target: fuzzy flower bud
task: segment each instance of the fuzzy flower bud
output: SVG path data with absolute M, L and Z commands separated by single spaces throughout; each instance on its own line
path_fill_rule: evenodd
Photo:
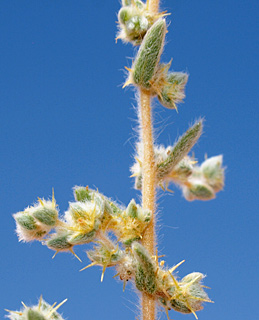
M 124 243 L 124 245 L 130 245 L 133 241 L 141 239 L 143 233 L 149 223 L 151 219 L 151 211 L 144 209 L 140 206 L 136 204 L 135 200 L 133 199 L 128 206 L 126 210 L 119 215 L 113 217 L 115 222 L 113 226 L 113 230 L 120 241 Z
M 56 306 L 54 307 L 55 304 L 51 306 L 51 305 L 44 301 L 41 296 L 39 300 L 38 305 L 31 307 L 27 307 L 23 302 L 23 308 L 19 311 L 13 311 L 7 310 L 9 313 L 6 317 L 10 319 L 11 320 L 63 320 L 63 318 L 58 312 L 57 314 L 57 309 L 67 301 L 67 299 L 66 299 Z
M 184 313 L 194 313 L 203 309 L 202 304 L 204 302 L 211 302 L 203 288 L 201 284 L 201 280 L 205 277 L 202 273 L 194 272 L 184 277 L 171 291 L 172 296 L 171 301 L 171 307 L 176 311 Z
M 117 39 L 121 39 L 126 42 L 130 42 L 135 45 L 140 45 L 145 35 L 148 30 L 153 24 L 162 14 L 157 14 L 155 15 L 150 13 L 146 4 L 139 0 L 132 0 L 130 1 L 122 1 L 122 7 L 118 13 L 119 27 L 119 31 Z
M 155 293 L 157 288 L 156 277 L 156 267 L 154 262 L 147 251 L 140 243 L 136 242 L 135 241 L 132 245 L 132 251 L 137 263 L 136 264 L 135 279 L 135 283 L 138 290 L 143 291 L 144 291 L 150 294 L 154 294 Z
M 118 248 L 119 247 L 110 248 L 104 244 L 102 242 L 101 245 L 96 246 L 95 245 L 94 250 L 91 250 L 87 251 L 87 255 L 90 260 L 98 265 L 108 267 L 114 266 L 118 264 L 120 260 L 124 257 L 124 255 L 123 251 Z
M 163 48 L 166 30 L 166 23 L 164 19 L 158 19 L 153 25 L 146 34 L 140 47 L 132 68 L 132 82 L 136 85 L 142 88 L 147 90 L 151 88 L 151 81 L 155 75 L 156 69 L 159 62 L 160 58 Z
M 24 242 L 43 239 L 51 230 L 51 229 L 55 228 L 58 223 L 58 211 L 56 207 L 56 203 L 54 197 L 53 197 L 52 201 L 47 201 L 43 199 L 39 199 L 39 203 L 31 207 L 27 207 L 23 212 L 19 212 L 13 215 L 17 226 L 16 231 L 18 235 L 19 240 Z
M 208 183 L 213 189 L 216 192 L 221 191 L 224 186 L 224 168 L 222 168 L 223 157 L 224 156 L 220 155 L 219 156 L 215 156 L 207 159 L 201 164 L 201 170 Z
M 69 210 L 65 214 L 65 219 L 68 225 L 67 229 L 72 231 L 73 233 L 68 236 L 68 242 L 74 245 L 89 243 L 94 237 L 96 232 L 100 226 L 102 217 L 104 213 L 104 203 L 101 197 L 96 194 L 93 200 L 85 202 L 74 202 L 69 204 Z
M 178 72 L 169 72 L 164 78 L 164 83 L 158 91 L 158 98 L 161 104 L 167 108 L 172 109 L 177 109 L 176 104 L 180 102 L 185 98 L 185 94 L 184 92 L 185 86 L 188 80 L 188 76 L 186 73 Z

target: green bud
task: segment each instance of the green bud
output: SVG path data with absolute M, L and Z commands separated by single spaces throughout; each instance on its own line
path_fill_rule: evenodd
M 91 200 L 90 189 L 87 188 L 89 187 L 81 187 L 78 186 L 74 187 L 74 196 L 76 201 L 89 201 Z
M 87 233 L 80 233 L 76 232 L 69 235 L 68 239 L 67 239 L 70 244 L 73 245 L 77 245 L 86 244 L 94 240 L 96 234 L 96 230 L 93 230 Z
M 91 261 L 96 262 L 96 264 L 107 267 L 109 267 L 117 265 L 124 255 L 123 251 L 122 251 L 114 246 L 114 250 L 109 248 L 103 244 L 100 245 L 96 246 L 95 245 L 94 250 L 91 250 L 87 251 L 87 255 Z
M 46 244 L 48 247 L 49 248 L 56 251 L 66 251 L 72 248 L 74 246 L 68 241 L 69 235 L 67 234 L 56 234 L 52 235 L 51 239 L 46 242 Z
M 179 182 L 179 181 L 183 182 L 187 181 L 188 177 L 193 173 L 193 165 L 191 159 L 188 157 L 186 157 L 180 161 L 174 168 L 170 175 L 170 177 L 173 176 L 176 181 Z
M 134 1 L 136 6 L 140 9 L 143 9 L 145 5 L 142 1 L 138 0 L 132 0 Z
M 25 212 L 18 212 L 20 213 L 14 214 L 15 221 L 17 222 L 18 226 L 19 225 L 23 228 L 27 230 L 36 230 L 37 228 L 36 222 L 34 218 L 33 217 L 29 215 L 24 213 Z
M 141 264 L 137 264 L 135 274 L 135 284 L 137 289 L 142 292 L 145 291 L 146 291 L 146 277 L 145 272 Z
M 134 199 L 132 199 L 128 206 L 126 210 L 126 214 L 131 217 L 134 218 L 138 218 L 138 207 Z
M 41 297 L 39 300 L 38 305 L 29 308 L 24 305 L 23 309 L 19 311 L 11 311 L 7 310 L 9 313 L 6 317 L 10 319 L 11 320 L 63 320 L 62 316 L 55 311 L 65 302 L 68 300 L 66 299 L 59 304 L 57 306 L 53 305 L 52 306 L 45 302 Z
M 198 140 L 202 133 L 203 125 L 203 121 L 199 120 L 190 128 L 187 131 L 182 137 L 180 137 L 171 150 L 169 150 L 168 154 L 165 160 L 164 161 L 157 164 L 157 178 L 159 181 L 163 179 L 172 172 L 172 171 L 177 164 L 187 155 Z
M 188 181 L 189 185 L 188 187 L 184 187 L 183 190 L 184 197 L 189 201 L 198 200 L 204 200 L 204 201 L 213 199 L 215 198 L 215 194 L 213 189 L 206 183 L 205 183 L 201 180 L 193 178 Z
M 128 20 L 129 22 L 129 20 L 132 16 L 132 12 L 131 8 L 125 7 L 127 8 L 121 8 L 118 14 L 119 22 L 125 25 Z
M 173 309 L 178 312 L 185 313 L 183 314 L 188 314 L 192 312 L 186 305 L 183 301 L 176 299 L 172 299 L 170 302 L 170 304 L 172 308 Z
M 222 167 L 223 157 L 224 156 L 220 155 L 219 156 L 215 156 L 207 159 L 201 164 L 201 170 L 204 176 L 209 184 L 213 189 L 216 192 L 221 191 L 224 186 L 224 170 Z
M 122 0 L 122 6 L 130 6 L 134 0 Z
M 145 291 L 150 294 L 154 294 L 155 293 L 157 288 L 156 281 L 156 273 L 155 275 L 156 268 L 154 262 L 147 251 L 140 243 L 136 242 L 135 241 L 132 245 L 132 250 L 133 254 L 137 261 L 136 274 L 136 280 L 135 278 L 137 288 L 141 291 Z
M 165 107 L 171 109 L 177 109 L 176 104 L 177 103 L 182 101 L 185 97 L 184 91 L 185 87 L 186 84 L 188 80 L 188 76 L 186 73 L 178 72 L 171 72 L 166 76 L 165 83 L 160 89 L 160 91 L 158 95 L 158 98 L 161 104 Z
M 42 314 L 37 311 L 30 309 L 28 309 L 27 315 L 27 319 L 30 320 L 47 320 L 47 318 L 45 318 Z
M 166 30 L 166 23 L 164 19 L 158 19 L 150 28 L 146 34 L 139 49 L 137 56 L 133 65 L 133 82 L 137 85 L 145 89 L 151 89 L 151 81 L 155 74 L 157 66 L 158 65 L 163 48 Z
M 57 210 L 53 208 L 44 207 L 40 207 L 32 213 L 34 218 L 36 218 L 38 221 L 47 226 L 55 226 L 56 223 L 58 218 L 58 214 Z

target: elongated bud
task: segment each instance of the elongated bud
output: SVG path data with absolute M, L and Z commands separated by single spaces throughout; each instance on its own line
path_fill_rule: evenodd
M 157 66 L 158 65 L 163 48 L 166 30 L 166 24 L 165 20 L 160 18 L 160 19 L 156 21 L 146 34 L 140 47 L 137 56 L 133 65 L 132 77 L 133 83 L 142 88 L 147 90 L 151 88 L 151 81 L 155 74 Z
M 132 252 L 138 263 L 136 265 L 136 273 L 135 277 L 136 287 L 141 291 L 145 291 L 150 294 L 154 294 L 155 293 L 157 288 L 156 279 L 156 273 L 155 275 L 156 267 L 154 263 L 154 262 L 145 248 L 140 244 L 136 242 L 135 241 L 132 245 Z
M 168 150 L 166 159 L 163 161 L 157 164 L 157 178 L 159 181 L 164 178 L 171 173 L 175 166 L 187 155 L 198 140 L 202 133 L 203 125 L 203 121 L 199 119 L 192 127 L 188 129 L 186 133 L 181 137 L 178 140 L 172 148 Z
M 38 305 L 32 307 L 28 307 L 23 304 L 25 306 L 19 311 L 13 311 L 7 310 L 9 313 L 6 317 L 10 319 L 11 320 L 63 320 L 63 318 L 57 311 L 58 308 L 68 300 L 66 299 L 56 306 L 55 307 L 56 303 L 52 306 L 46 302 L 41 297 L 39 300 Z

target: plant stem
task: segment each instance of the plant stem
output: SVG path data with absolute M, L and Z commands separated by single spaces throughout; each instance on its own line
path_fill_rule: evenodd
M 158 12 L 159 8 L 159 0 L 149 0 L 149 4 L 148 7 L 150 12 L 154 14 L 156 14 Z
M 140 108 L 142 136 L 141 137 L 143 145 L 143 164 L 142 199 L 143 208 L 149 209 L 152 213 L 152 219 L 145 232 L 142 239 L 142 245 L 148 250 L 151 255 L 154 255 L 156 238 L 155 229 L 155 206 L 156 208 L 155 199 L 156 193 L 155 176 L 155 165 L 153 143 L 153 130 L 152 121 L 151 98 L 149 93 L 140 89 Z M 144 292 L 142 294 L 142 320 L 155 320 L 156 314 L 156 303 L 154 297 Z M 149 0 L 148 6 L 151 13 L 156 14 L 159 8 L 159 0 Z
M 153 134 L 151 104 L 151 98 L 150 93 L 140 89 L 140 103 L 141 129 L 142 127 L 141 137 L 143 145 L 143 171 L 142 194 L 142 202 L 143 208 L 148 209 L 152 212 L 152 218 L 150 223 L 144 233 L 142 240 L 142 245 L 148 250 L 151 255 L 154 255 L 155 243 L 155 219 L 154 215 L 155 211 L 155 166 L 153 144 Z M 143 292 L 142 297 L 142 320 L 155 320 L 155 312 L 156 308 L 155 301 L 153 297 Z

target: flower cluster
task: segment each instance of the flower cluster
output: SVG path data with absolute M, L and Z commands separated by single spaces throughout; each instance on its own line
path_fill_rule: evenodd
M 103 269 L 101 280 L 102 281 L 105 268 L 113 266 L 117 269 L 117 274 L 124 283 L 124 288 L 126 283 L 129 279 L 134 282 L 137 289 L 142 292 L 145 292 L 153 296 L 160 305 L 165 308 L 166 312 L 172 309 L 178 312 L 187 313 L 192 313 L 196 316 L 196 312 L 202 309 L 202 302 L 212 302 L 208 297 L 202 286 L 201 282 L 204 277 L 203 274 L 196 272 L 189 274 L 182 279 L 178 281 L 172 273 L 183 261 L 170 269 L 164 268 L 164 261 L 159 262 L 157 256 L 151 257 L 145 248 L 138 242 L 133 242 L 129 248 L 122 250 L 110 243 L 106 243 L 102 242 L 91 251 L 88 251 L 88 257 L 93 262 L 82 270 L 94 265 L 100 265 Z
M 82 244 L 93 243 L 93 247 L 86 252 L 91 264 L 80 270 L 99 264 L 102 268 L 101 282 L 107 267 L 115 267 L 118 275 L 125 285 L 130 280 L 135 283 L 136 288 L 151 295 L 167 310 L 173 309 L 185 313 L 195 312 L 201 309 L 201 301 L 210 301 L 199 283 L 204 276 L 199 273 L 195 273 L 196 277 L 191 278 L 193 274 L 187 276 L 178 282 L 172 274 L 173 269 L 167 270 L 163 267 L 164 263 L 158 263 L 158 257 L 151 257 L 144 247 L 139 243 L 145 230 L 152 218 L 151 212 L 144 209 L 132 199 L 127 207 L 119 206 L 119 205 L 96 190 L 85 187 L 74 187 L 74 193 L 75 201 L 69 203 L 69 208 L 61 218 L 59 214 L 53 193 L 52 200 L 40 199 L 38 204 L 14 215 L 16 222 L 19 239 L 25 241 L 40 240 L 56 253 L 62 251 L 71 251 L 74 255 L 73 246 Z M 45 310 L 46 303 L 41 300 L 38 308 L 25 308 L 17 318 L 17 313 L 11 313 L 10 319 L 27 320 L 26 316 Z M 216 181 L 215 175 L 209 174 L 208 166 L 205 166 L 207 174 L 211 176 Z M 46 318 L 45 314 L 40 319 L 52 319 L 51 317 Z M 46 231 L 39 236 L 38 230 Z M 165 156 L 160 159 L 166 161 Z M 55 314 L 51 310 L 50 315 Z
M 52 201 L 39 200 L 39 204 L 26 208 L 23 212 L 19 212 L 13 215 L 17 225 L 16 229 L 19 239 L 26 242 L 36 240 L 40 240 L 51 249 L 57 252 L 64 251 L 70 251 L 73 253 L 73 246 L 78 245 L 85 244 L 96 241 L 104 234 L 108 232 L 113 232 L 119 241 L 126 246 L 130 245 L 133 241 L 141 239 L 143 233 L 151 219 L 151 214 L 149 210 L 143 210 L 133 199 L 126 208 L 120 206 L 97 191 L 86 187 L 74 187 L 75 202 L 70 202 L 69 207 L 63 217 L 59 217 L 56 207 L 56 202 L 53 194 Z
M 57 305 L 55 302 L 52 306 L 46 302 L 40 297 L 38 304 L 38 305 L 32 307 L 28 307 L 22 302 L 23 306 L 22 310 L 18 311 L 15 311 L 5 310 L 10 313 L 7 316 L 5 316 L 11 320 L 63 320 L 63 317 L 56 311 L 68 300 L 66 299 Z

